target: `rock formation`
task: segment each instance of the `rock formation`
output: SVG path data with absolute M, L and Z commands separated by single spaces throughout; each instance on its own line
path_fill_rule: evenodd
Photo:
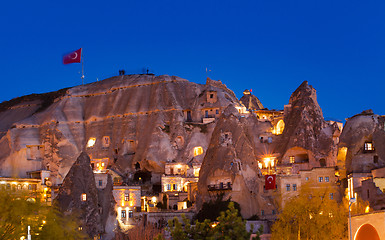
M 373 114 L 372 110 L 367 110 L 348 119 L 340 137 L 339 152 L 339 158 L 345 162 L 347 174 L 354 172 L 359 173 L 368 173 L 373 169 L 385 167 L 385 149 L 382 147 L 385 143 L 385 119 L 379 115 Z M 367 149 L 367 144 L 371 144 L 371 149 Z
M 257 160 L 266 149 L 258 138 L 258 133 L 263 133 L 271 129 L 271 124 L 268 122 L 259 122 L 255 116 L 251 116 L 247 118 L 243 118 L 234 107 L 230 105 L 223 113 L 216 126 L 213 133 L 210 144 L 202 164 L 198 185 L 200 202 L 208 201 L 211 198 L 221 193 L 225 194 L 225 198 L 231 197 L 232 200 L 240 203 L 241 207 L 242 215 L 247 218 L 261 211 L 261 206 L 266 206 L 267 202 L 272 203 L 271 199 L 265 198 L 263 191 L 264 180 L 261 176 Z
M 258 98 L 256 96 L 252 95 L 250 90 L 246 90 L 242 93 L 244 94 L 240 99 L 240 101 L 244 104 L 247 109 L 254 110 L 259 110 L 264 109 L 264 108 L 262 104 Z
M 193 148 L 197 146 L 207 149 L 215 123 L 209 123 L 229 104 L 240 105 L 234 93 L 220 82 L 209 79 L 205 85 L 196 84 L 175 76 L 132 75 L 126 76 L 123 75 L 85 85 L 62 90 L 44 95 L 33 95 L 16 99 L 0 104 L 1 133 L 0 146 L 0 176 L 26 177 L 26 171 L 47 169 L 51 171 L 51 181 L 55 184 L 60 184 L 81 151 L 85 151 L 94 159 L 108 159 L 108 165 L 119 173 L 130 178 L 136 170 L 148 171 L 160 175 L 164 170 L 164 162 L 172 160 L 187 162 L 193 157 Z M 91 137 L 95 139 L 94 145 L 86 146 Z M 204 159 L 202 155 L 195 157 L 200 161 Z M 209 121 L 203 124 L 204 118 Z M 133 166 L 139 166 L 138 170 Z
M 82 210 L 90 214 L 81 215 L 88 233 L 92 237 L 104 231 L 105 219 L 112 213 L 109 209 L 112 185 L 111 178 L 104 190 L 97 190 L 92 171 L 101 168 L 114 170 L 126 183 L 137 180 L 159 184 L 166 162 L 187 163 L 192 161 L 202 163 L 198 185 L 198 199 L 200 203 L 222 193 L 240 203 L 244 218 L 265 211 L 274 212 L 272 195 L 264 191 L 264 179 L 258 166 L 264 158 L 274 156 L 285 166 L 293 155 L 302 169 L 335 165 L 339 131 L 336 125 L 329 124 L 323 118 L 321 109 L 317 102 L 315 90 L 305 82 L 293 93 L 285 112 L 284 121 L 278 129 L 285 127 L 281 136 L 277 128 L 278 122 L 282 122 L 282 111 L 266 110 L 257 97 L 246 90 L 240 102 L 232 91 L 219 81 L 207 79 L 206 84 L 196 84 L 175 76 L 123 75 L 92 83 L 45 94 L 25 96 L 0 104 L 0 176 L 27 177 L 27 171 L 49 170 L 51 175 L 49 180 L 56 186 L 63 183 L 57 200 L 64 211 Z M 83 193 L 87 195 L 87 204 L 81 201 L 80 197 Z M 198 146 L 204 154 L 196 154 L 194 150 Z M 258 112 L 263 111 L 263 117 L 258 118 Z M 255 113 L 249 113 L 245 108 L 251 109 Z
M 66 214 L 78 214 L 83 228 L 91 238 L 104 232 L 105 221 L 107 218 L 112 207 L 112 181 L 110 180 L 102 195 L 98 194 L 98 189 L 96 188 L 94 175 L 90 165 L 90 159 L 86 153 L 82 152 L 76 161 L 73 165 L 65 178 L 57 196 L 55 200 L 62 212 Z
M 324 120 L 321 108 L 318 104 L 316 96 L 316 90 L 305 81 L 292 93 L 289 102 L 288 111 L 286 112 L 284 117 L 285 127 L 280 142 L 276 146 L 276 151 L 282 155 L 281 163 L 289 163 L 288 157 L 297 153 L 301 153 L 303 156 L 302 163 L 308 163 L 307 169 L 308 168 L 323 166 L 334 166 L 336 157 L 337 149 L 336 142 L 333 141 L 333 136 L 338 129 L 337 125 L 330 125 Z

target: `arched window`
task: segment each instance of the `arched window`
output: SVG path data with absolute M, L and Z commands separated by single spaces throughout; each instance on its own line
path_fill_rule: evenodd
M 282 134 L 284 129 L 285 125 L 283 120 L 279 120 L 277 124 L 276 125 L 275 130 L 275 134 L 278 135 Z
M 373 226 L 369 224 L 364 224 L 366 225 L 361 226 L 358 231 L 354 239 L 357 240 L 369 240 L 367 239 L 376 240 L 380 240 L 379 236 L 376 230 Z

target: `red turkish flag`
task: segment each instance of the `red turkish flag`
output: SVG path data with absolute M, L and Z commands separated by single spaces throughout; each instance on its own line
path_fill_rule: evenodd
M 274 189 L 276 188 L 276 175 L 265 175 L 265 190 Z
M 63 58 L 63 64 L 79 63 L 81 62 L 81 58 L 82 48 L 81 48 L 77 50 L 65 55 Z

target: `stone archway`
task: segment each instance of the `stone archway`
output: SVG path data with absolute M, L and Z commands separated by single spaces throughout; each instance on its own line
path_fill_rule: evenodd
M 377 231 L 376 230 L 372 225 L 368 224 L 365 224 L 361 226 L 357 232 L 355 237 L 354 240 L 380 240 L 380 238 Z

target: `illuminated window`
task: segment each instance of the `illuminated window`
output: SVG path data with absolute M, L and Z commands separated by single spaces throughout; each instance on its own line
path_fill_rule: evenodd
M 126 193 L 124 196 L 124 201 L 129 201 L 129 193 Z
M 329 182 L 329 177 L 325 177 L 325 182 Z
M 130 210 L 129 213 L 129 218 L 133 218 L 133 211 Z
M 319 182 L 323 182 L 323 177 L 319 177 L 318 180 Z
M 374 147 L 372 143 L 370 142 L 365 142 L 365 143 L 364 147 L 365 151 L 374 151 Z
M 86 201 L 87 200 L 87 196 L 84 192 L 81 196 L 81 201 Z
M 284 129 L 285 125 L 283 120 L 279 120 L 276 126 L 275 127 L 274 131 L 272 132 L 277 135 L 278 135 L 282 134 Z
M 199 174 L 200 168 L 194 168 L 194 175 L 195 177 L 199 177 Z
M 195 147 L 194 150 L 194 157 L 199 155 L 203 154 L 203 148 L 199 146 L 200 147 Z
M 104 136 L 103 139 L 103 147 L 109 147 L 110 143 L 110 137 L 108 136 Z
M 96 141 L 96 138 L 91 138 L 88 140 L 87 147 L 89 148 L 94 146 Z
M 290 163 L 295 163 L 295 157 L 293 156 L 289 156 L 289 159 Z
M 126 218 L 126 210 L 121 210 L 121 218 Z
M 171 184 L 167 184 L 167 190 L 171 190 Z

